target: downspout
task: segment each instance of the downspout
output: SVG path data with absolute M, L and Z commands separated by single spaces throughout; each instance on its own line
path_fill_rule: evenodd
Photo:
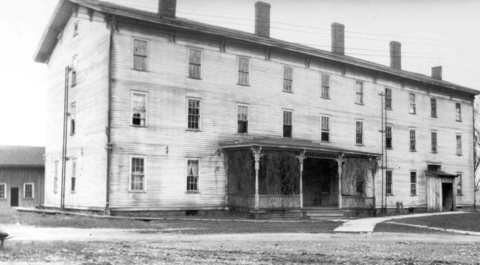
M 66 172 L 67 150 L 67 138 L 68 112 L 68 103 L 69 81 L 69 73 L 71 69 L 68 65 L 65 68 L 65 80 L 64 103 L 64 115 L 63 132 L 62 155 L 62 164 L 61 187 L 61 194 L 60 209 L 63 211 L 65 207 L 65 186 Z
M 472 128 L 473 132 L 472 136 L 473 142 L 472 147 L 473 145 L 473 181 L 474 196 L 473 198 L 474 202 L 473 204 L 474 210 L 476 213 L 476 191 L 477 193 L 476 186 L 476 179 L 475 164 L 477 160 L 477 154 L 476 149 L 477 145 L 475 141 L 475 132 L 476 134 L 475 125 L 475 97 L 474 95 L 472 102 L 472 121 L 473 119 Z
M 382 91 L 380 94 L 379 92 L 379 96 L 381 96 L 381 129 L 380 131 L 382 135 L 381 140 L 381 154 L 382 154 L 381 158 L 382 162 L 381 167 L 382 176 L 381 193 L 381 211 L 383 214 L 384 210 L 384 128 L 384 123 L 383 119 L 384 115 L 383 113 L 384 107 L 383 109 L 384 101 L 383 103 L 384 95 Z
M 387 138 L 386 131 L 386 124 L 388 123 L 387 119 L 388 115 L 387 116 L 388 112 L 385 106 L 386 104 L 382 106 L 382 110 L 384 110 L 385 114 L 385 121 L 383 130 L 385 130 L 385 167 L 385 176 L 388 168 L 388 150 L 386 144 L 386 136 Z M 385 187 L 385 214 L 387 211 L 387 198 L 388 198 L 386 193 L 387 191 Z M 386 102 L 386 99 L 385 100 Z M 385 181 L 386 183 L 386 180 Z
M 110 22 L 109 52 L 108 57 L 108 87 L 107 104 L 108 108 L 107 112 L 106 139 L 106 183 L 106 201 L 104 213 L 106 215 L 110 215 L 110 194 L 109 190 L 110 184 L 110 173 L 111 157 L 111 153 L 113 146 L 111 143 L 111 98 L 112 86 L 111 82 L 112 72 L 113 43 L 113 38 L 115 21 L 115 17 L 113 15 Z

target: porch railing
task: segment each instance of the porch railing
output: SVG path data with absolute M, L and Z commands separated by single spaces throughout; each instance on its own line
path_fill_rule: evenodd
M 300 195 L 260 195 L 259 198 L 259 207 L 262 208 L 276 209 L 281 208 L 281 209 L 290 208 L 300 208 Z
M 374 199 L 373 197 L 353 196 L 347 195 L 342 195 L 342 208 L 374 208 Z

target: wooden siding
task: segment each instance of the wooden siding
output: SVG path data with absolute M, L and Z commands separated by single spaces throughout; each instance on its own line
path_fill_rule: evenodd
M 67 155 L 70 159 L 66 166 L 65 206 L 75 208 L 82 207 L 86 208 L 105 207 L 105 176 L 106 172 L 105 129 L 107 117 L 108 68 L 110 31 L 106 27 L 103 16 L 95 11 L 91 21 L 85 8 L 80 7 L 78 14 L 73 13 L 62 34 L 48 62 L 49 72 L 48 105 L 48 126 L 46 154 L 45 206 L 60 207 L 61 168 L 63 121 L 65 67 L 71 65 L 73 56 L 77 57 L 77 84 L 69 89 L 69 104 L 76 102 L 76 129 L 74 135 L 70 135 L 70 124 L 68 130 Z M 71 181 L 72 159 L 76 159 L 77 163 L 76 182 L 76 193 L 71 193 Z M 54 192 L 54 162 L 58 160 L 58 192 Z M 73 26 L 77 21 L 79 26 L 78 34 L 74 36 L 73 31 Z
M 19 207 L 32 207 L 39 206 L 43 205 L 44 201 L 44 176 L 45 172 L 44 168 L 29 168 L 13 167 L 11 168 L 0 168 L 0 184 L 6 184 L 6 189 L 7 195 L 5 199 L 0 199 L 0 208 L 6 208 L 10 207 L 11 203 L 11 188 L 19 188 L 18 197 L 19 203 Z M 34 183 L 33 199 L 24 198 L 24 183 Z
M 120 209 L 150 209 L 220 207 L 225 205 L 225 175 L 222 156 L 218 149 L 218 142 L 259 136 L 282 137 L 282 109 L 293 110 L 293 138 L 320 142 L 320 115 L 330 116 L 330 142 L 326 146 L 381 154 L 381 98 L 378 94 L 388 87 L 392 89 L 392 111 L 388 111 L 388 124 L 393 125 L 393 149 L 388 151 L 388 168 L 393 170 L 393 194 L 386 199 L 388 207 L 395 207 L 396 201 L 402 201 L 405 207 L 426 207 L 426 180 L 424 172 L 428 161 L 440 161 L 445 172 L 461 172 L 464 177 L 463 194 L 457 201 L 458 205 L 473 205 L 472 140 L 472 99 L 467 94 L 407 81 L 402 88 L 400 81 L 381 74 L 373 83 L 374 72 L 347 67 L 346 74 L 342 76 L 341 65 L 325 61 L 313 60 L 309 69 L 305 67 L 304 57 L 294 53 L 274 50 L 271 60 L 265 60 L 263 47 L 227 41 L 226 52 L 219 52 L 219 42 L 208 36 L 178 31 L 175 44 L 169 38 L 168 31 L 163 28 L 142 28 L 124 24 L 114 36 L 114 51 L 112 140 L 114 144 L 112 172 L 112 207 Z M 129 192 L 129 155 L 147 156 L 146 193 Z M 131 127 L 131 91 L 148 92 L 147 127 Z M 133 59 L 132 45 L 134 37 L 148 41 L 148 71 L 132 71 Z M 199 194 L 186 194 L 186 158 L 200 158 Z M 187 98 L 201 99 L 201 131 L 187 131 Z M 201 80 L 188 78 L 188 51 L 190 47 L 202 50 Z M 238 103 L 250 105 L 249 135 L 236 134 L 236 107 Z M 249 86 L 237 86 L 238 56 L 244 56 L 250 59 Z M 286 64 L 294 68 L 292 93 L 282 92 L 283 68 Z M 321 99 L 321 73 L 330 74 L 330 99 Z M 355 145 L 355 120 L 364 121 L 364 145 Z M 430 153 L 430 130 L 438 130 L 438 154 Z M 363 104 L 355 104 L 355 81 L 363 81 Z M 409 152 L 409 131 L 412 127 L 417 131 L 417 152 Z M 382 187 L 381 171 L 375 177 L 376 204 L 380 207 Z M 417 173 L 417 196 L 410 196 L 410 173 L 414 169 Z M 416 93 L 416 116 L 408 113 L 408 93 Z M 455 155 L 455 136 L 458 132 L 462 134 L 463 156 Z M 430 96 L 437 97 L 437 118 L 430 118 Z M 455 102 L 462 102 L 462 122 L 455 122 Z

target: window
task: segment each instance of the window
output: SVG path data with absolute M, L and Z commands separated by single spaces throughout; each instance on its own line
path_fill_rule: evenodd
M 193 99 L 189 99 L 188 102 L 188 129 L 196 130 L 200 130 L 200 100 Z
M 461 154 L 462 156 L 462 146 L 461 135 L 456 135 L 456 154 L 460 156 Z
M 456 121 L 461 121 L 461 103 L 456 103 Z
M 73 28 L 73 37 L 74 37 L 78 34 L 79 30 L 79 25 L 78 21 L 74 23 Z
M 437 132 L 431 132 L 431 152 L 433 153 L 437 153 L 438 149 L 437 148 Z
M 70 134 L 73 135 L 75 134 L 75 129 L 76 129 L 75 125 L 76 109 L 76 104 L 74 103 L 71 104 L 70 115 Z
M 239 58 L 238 78 L 238 84 L 241 85 L 248 85 L 249 83 L 249 59 L 245 58 Z
M 7 195 L 7 193 L 6 195 L 7 187 L 5 183 L 1 183 L 0 186 L 0 199 L 6 199 Z
M 437 115 L 437 102 L 436 98 L 431 98 L 431 117 L 435 117 L 436 119 Z
M 321 96 L 322 98 L 329 99 L 330 97 L 329 89 L 330 87 L 330 76 L 326 74 L 321 74 L 321 79 L 322 84 L 321 91 Z
M 410 151 L 416 151 L 416 137 L 415 133 L 416 134 L 415 130 L 410 130 Z
M 237 105 L 237 133 L 247 134 L 248 132 L 248 128 L 249 110 L 249 106 L 245 105 Z
M 76 166 L 77 162 L 76 164 L 76 159 L 72 159 L 72 164 L 71 187 L 71 191 L 74 192 L 76 191 Z
M 284 66 L 284 76 L 283 87 L 283 91 L 290 92 L 292 92 L 293 74 L 293 69 L 292 67 Z
M 409 95 L 409 103 L 410 101 L 409 109 L 409 113 L 412 114 L 416 114 L 416 109 L 415 94 L 411 93 Z
M 24 186 L 24 198 L 27 199 L 33 199 L 34 197 L 34 188 L 33 190 L 34 184 L 32 183 L 25 183 Z
M 418 172 L 410 172 L 410 194 L 412 195 L 416 195 L 416 187 L 417 179 L 417 175 L 416 173 Z
M 457 174 L 457 196 L 460 195 L 462 195 L 462 176 L 461 174 Z
M 283 111 L 283 137 L 292 138 L 292 111 Z
M 54 193 L 57 193 L 58 191 L 58 161 L 55 161 L 54 164 Z
M 71 76 L 72 80 L 71 81 L 71 86 L 75 86 L 77 83 L 77 58 L 76 56 L 72 59 Z
M 388 88 L 385 88 L 385 108 L 391 110 L 392 108 L 392 90 Z
M 392 147 L 392 126 L 388 125 L 386 127 L 386 148 L 387 148 L 391 149 Z
M 388 195 L 392 195 L 392 171 L 387 170 L 386 173 L 386 194 Z
M 199 79 L 201 78 L 201 52 L 200 50 L 190 49 L 189 52 L 189 76 L 190 78 Z
M 363 104 L 363 82 L 359 81 L 357 81 L 356 84 L 356 103 L 359 104 Z
M 321 119 L 321 141 L 323 141 L 328 142 L 329 140 L 330 127 L 329 124 L 329 117 L 322 116 Z
M 148 48 L 148 42 L 143 40 L 134 39 L 133 64 L 133 68 L 134 70 L 147 71 Z
M 187 162 L 187 191 L 194 192 L 198 191 L 198 187 L 199 169 L 199 162 L 198 160 L 188 159 Z
M 132 109 L 132 125 L 139 126 L 146 126 L 147 103 L 147 98 L 148 94 L 140 92 L 132 92 L 132 103 L 131 101 Z
M 131 174 L 130 181 L 130 190 L 133 191 L 145 191 L 145 157 L 131 157 L 131 169 L 130 176 Z
M 361 145 L 363 144 L 363 122 L 361 121 L 356 121 L 356 144 Z

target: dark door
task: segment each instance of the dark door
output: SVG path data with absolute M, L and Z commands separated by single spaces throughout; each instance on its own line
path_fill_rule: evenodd
M 452 183 L 442 183 L 442 191 L 443 207 L 443 211 L 453 211 L 453 187 Z
M 17 187 L 13 188 L 12 186 L 11 190 L 10 195 L 11 193 L 11 207 L 18 207 L 19 205 L 19 188 Z

